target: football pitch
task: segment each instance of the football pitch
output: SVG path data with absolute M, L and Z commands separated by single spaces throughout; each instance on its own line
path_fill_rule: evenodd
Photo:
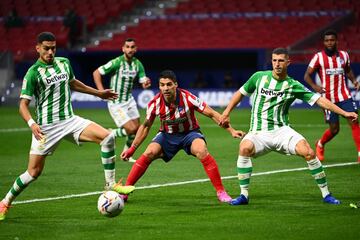
M 245 206 L 234 206 L 218 203 L 215 192 L 198 160 L 181 152 L 168 164 L 160 160 L 155 161 L 137 184 L 135 192 L 130 195 L 123 212 L 115 218 L 106 218 L 97 212 L 97 199 L 104 186 L 104 176 L 100 156 L 100 147 L 92 143 L 86 143 L 80 147 L 63 140 L 52 156 L 48 157 L 44 171 L 37 181 L 33 182 L 16 200 L 4 221 L 0 223 L 0 239 L 20 240 L 25 239 L 210 239 L 360 239 L 360 209 L 349 208 L 349 203 L 360 201 L 360 165 L 356 164 L 357 154 L 350 129 L 342 118 L 340 134 L 327 145 L 324 164 L 330 190 L 336 198 L 342 201 L 342 205 L 329 205 L 322 202 L 321 194 L 304 161 L 299 157 L 271 153 L 253 160 L 253 173 L 250 186 L 250 204 Z M 16 178 L 26 170 L 31 139 L 31 132 L 18 113 L 18 108 L 0 107 L 0 198 L 4 197 Z M 236 170 L 239 140 L 233 138 L 224 130 L 215 125 L 210 119 L 197 114 L 202 130 L 207 140 L 209 151 L 217 161 L 227 191 L 233 198 L 239 195 L 239 189 Z M 323 122 L 323 113 L 318 109 L 291 109 L 290 116 L 291 126 L 307 138 L 312 147 L 327 126 Z M 76 114 L 90 119 L 108 128 L 115 127 L 106 109 L 75 109 Z M 231 116 L 233 127 L 247 131 L 249 122 L 250 110 L 235 110 Z M 124 162 L 118 159 L 116 163 L 117 178 L 126 177 L 133 163 Z M 158 129 L 159 124 L 156 120 L 148 137 L 135 153 L 133 157 L 139 157 Z M 121 151 L 124 143 L 124 139 L 117 139 L 117 156 Z

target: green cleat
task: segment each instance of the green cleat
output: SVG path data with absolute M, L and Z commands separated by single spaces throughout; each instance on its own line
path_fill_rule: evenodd
M 124 186 L 122 183 L 122 179 L 120 179 L 119 182 L 112 185 L 111 190 L 115 191 L 120 194 L 123 194 L 127 195 L 131 193 L 135 190 L 135 186 L 130 185 Z
M 7 215 L 8 209 L 11 207 L 7 205 L 1 201 L 0 204 L 0 221 L 4 220 L 6 217 L 6 213 Z

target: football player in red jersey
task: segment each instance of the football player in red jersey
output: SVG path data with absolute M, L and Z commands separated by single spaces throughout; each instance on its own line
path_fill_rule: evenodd
M 170 70 L 166 70 L 160 73 L 159 82 L 160 92 L 148 103 L 146 117 L 143 123 L 142 123 L 130 148 L 121 154 L 121 158 L 125 160 L 130 158 L 134 153 L 137 147 L 145 140 L 156 117 L 158 116 L 160 120 L 160 129 L 158 133 L 152 140 L 143 154 L 137 159 L 130 172 L 126 181 L 126 185 L 132 185 L 136 183 L 144 173 L 153 160 L 161 158 L 166 162 L 170 161 L 176 154 L 179 150 L 183 149 L 188 155 L 192 155 L 200 160 L 217 193 L 218 201 L 229 203 L 232 199 L 226 192 L 222 183 L 220 175 L 216 161 L 208 151 L 204 135 L 201 133 L 199 124 L 195 116 L 196 111 L 210 118 L 217 124 L 219 124 L 221 115 L 196 96 L 186 90 L 178 88 L 175 72 Z M 245 132 L 235 130 L 229 125 L 224 127 L 234 137 L 241 138 Z M 123 199 L 127 200 L 126 194 Z

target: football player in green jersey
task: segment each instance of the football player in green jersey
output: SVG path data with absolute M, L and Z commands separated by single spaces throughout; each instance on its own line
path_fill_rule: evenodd
M 17 178 L 3 200 L 0 203 L 0 220 L 4 220 L 7 212 L 11 204 L 14 200 L 28 185 L 39 177 L 45 165 L 45 160 L 47 156 L 53 153 L 60 142 L 64 138 L 77 144 L 84 142 L 95 142 L 101 146 L 101 157 L 104 169 L 106 188 L 114 190 L 120 193 L 126 194 L 134 190 L 133 186 L 127 187 L 115 182 L 115 140 L 112 134 L 106 129 L 96 123 L 78 116 L 74 115 L 71 103 L 71 90 L 89 94 L 105 99 L 113 100 L 117 98 L 118 94 L 109 89 L 103 90 L 98 90 L 84 84 L 75 78 L 72 68 L 68 59 L 60 57 L 55 57 L 56 47 L 56 38 L 51 32 L 43 32 L 38 35 L 36 49 L 39 55 L 38 60 L 29 69 L 24 78 L 20 98 L 20 104 L 19 111 L 22 118 L 26 121 L 32 132 L 32 140 L 27 170 Z M 37 117 L 35 123 L 29 109 L 30 102 L 34 97 Z
M 287 75 L 287 68 L 290 63 L 288 51 L 283 48 L 277 48 L 272 53 L 272 71 L 260 71 L 253 74 L 247 82 L 234 94 L 227 107 L 222 114 L 221 124 L 228 124 L 230 120 L 229 116 L 234 107 L 246 96 L 252 95 L 252 101 L 251 120 L 249 133 L 243 138 L 240 144 L 237 165 L 238 176 L 241 192 L 240 196 L 235 199 L 230 203 L 233 205 L 241 205 L 248 204 L 249 200 L 248 188 L 252 171 L 252 163 L 251 158 L 273 151 L 279 152 L 285 154 L 298 155 L 304 158 L 321 191 L 324 202 L 331 204 L 340 204 L 340 201 L 333 197 L 329 191 L 327 185 L 326 176 L 321 163 L 305 138 L 289 126 L 288 112 L 292 102 L 296 99 L 300 99 L 311 105 L 316 104 L 325 109 L 332 111 L 356 122 L 358 115 L 353 112 L 346 112 L 318 94 L 312 92 L 306 88 L 299 82 Z
M 140 115 L 134 98 L 132 95 L 132 91 L 135 79 L 137 78 L 143 89 L 149 88 L 151 85 L 150 79 L 146 76 L 143 64 L 134 56 L 137 51 L 137 46 L 133 38 L 126 39 L 122 48 L 123 55 L 111 60 L 106 64 L 101 66 L 93 72 L 94 81 L 99 91 L 104 89 L 102 76 L 106 75 L 110 75 L 110 88 L 119 94 L 119 98 L 108 102 L 108 107 L 110 114 L 118 128 L 113 131 L 114 136 L 119 137 L 127 136 L 127 140 L 123 150 L 128 149 L 131 145 L 137 131 L 140 125 L 140 120 L 139 122 Z M 132 158 L 130 161 L 134 161 Z

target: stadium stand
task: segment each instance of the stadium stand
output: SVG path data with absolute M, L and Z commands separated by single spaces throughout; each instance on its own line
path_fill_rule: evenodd
M 349 15 L 353 15 L 353 21 L 340 32 L 341 47 L 351 50 L 360 45 L 359 34 L 359 23 L 360 1 L 345 0 L 341 1 L 327 0 L 323 1 L 319 0 L 302 1 L 298 0 L 290 1 L 280 0 L 274 1 L 268 0 L 244 1 L 224 0 L 220 1 L 214 0 L 191 0 L 180 2 L 176 8 L 166 9 L 163 15 L 158 16 L 142 17 L 137 25 L 128 27 L 124 32 L 114 34 L 111 39 L 101 41 L 96 45 L 87 46 L 87 50 L 112 50 L 120 44 L 128 36 L 135 37 L 142 49 L 154 50 L 161 49 L 169 50 L 180 49 L 236 49 L 259 48 L 274 48 L 280 45 L 290 48 L 322 29 L 329 27 L 337 27 L 336 23 Z M 318 47 L 318 35 L 317 41 L 309 42 L 304 48 L 311 52 Z M 293 58 L 297 60 L 308 59 L 308 54 L 303 54 Z M 354 59 L 359 60 L 360 54 L 355 52 Z M 349 38 L 344 35 L 356 36 Z
M 291 1 L 279 0 L 244 0 L 240 1 L 232 0 L 179 0 L 176 8 L 168 8 L 158 15 L 142 15 L 137 23 L 126 27 L 125 30 L 114 29 L 114 33 L 107 39 L 100 39 L 96 44 L 90 43 L 85 46 L 87 51 L 116 50 L 125 38 L 130 36 L 136 38 L 141 48 L 145 50 L 208 49 L 228 49 L 271 48 L 281 45 L 291 48 L 325 27 L 335 26 L 334 23 L 350 14 L 354 15 L 352 23 L 343 28 L 339 35 L 341 46 L 352 51 L 356 46 L 360 46 L 360 26 L 359 21 L 360 1 L 348 0 L 310 0 L 306 1 L 296 0 Z M 59 48 L 69 48 L 69 29 L 64 27 L 62 22 L 65 11 L 71 7 L 84 21 L 88 33 L 96 32 L 96 28 L 112 21 L 119 21 L 119 16 L 149 1 L 141 0 L 89 0 L 85 5 L 83 0 L 2 0 L 0 4 L 0 16 L 6 16 L 12 9 L 16 9 L 19 16 L 25 20 L 25 26 L 18 28 L 7 28 L 1 23 L 0 32 L 4 37 L 0 39 L 0 50 L 11 50 L 15 55 L 15 59 L 19 61 L 25 56 L 34 54 L 32 38 L 38 33 L 45 30 L 51 30 L 57 35 Z M 320 46 L 315 41 L 302 45 L 302 49 L 312 52 Z M 308 54 L 296 55 L 294 60 L 308 59 Z M 354 60 L 359 61 L 360 53 L 354 51 Z M 118 29 L 122 24 L 117 24 Z
M 34 36 L 43 31 L 52 31 L 57 37 L 57 44 L 59 48 L 69 48 L 69 28 L 63 26 L 63 18 L 67 9 L 73 9 L 78 15 L 80 20 L 78 24 L 84 23 L 86 27 L 86 31 L 91 33 L 96 26 L 100 26 L 118 17 L 124 12 L 128 11 L 145 0 L 88 0 L 85 5 L 83 0 L 2 0 L 0 4 L 0 13 L 1 17 L 0 28 L 0 33 L 2 37 L 0 40 L 0 51 L 4 51 L 9 50 L 13 52 L 16 60 L 20 61 L 27 54 L 34 55 Z M 5 27 L 4 23 L 7 15 L 15 9 L 19 18 L 23 19 L 24 25 L 19 27 Z M 79 36 L 83 31 L 79 31 Z

